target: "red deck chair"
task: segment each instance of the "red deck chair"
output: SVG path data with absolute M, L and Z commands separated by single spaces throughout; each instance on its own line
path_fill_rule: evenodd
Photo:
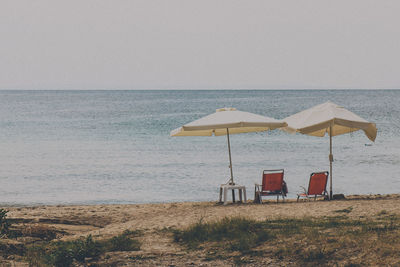
M 310 175 L 309 185 L 307 191 L 303 186 L 302 188 L 304 189 L 304 193 L 298 194 L 297 202 L 299 199 L 301 197 L 307 198 L 311 198 L 314 197 L 314 200 L 316 200 L 317 196 L 323 196 L 323 197 L 327 196 L 327 194 L 326 187 L 329 174 L 329 173 L 330 172 L 326 171 L 325 172 L 321 172 L 313 173 Z
M 283 202 L 287 192 L 287 188 L 286 184 L 283 179 L 284 175 L 284 169 L 279 169 L 277 170 L 264 170 L 262 178 L 262 185 L 255 184 L 255 201 L 259 200 L 260 203 L 262 203 L 262 196 L 277 196 L 277 202 L 279 202 L 279 196 L 282 196 Z

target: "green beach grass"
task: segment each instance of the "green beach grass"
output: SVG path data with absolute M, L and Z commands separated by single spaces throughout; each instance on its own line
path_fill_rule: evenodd
M 390 264 L 391 259 L 395 260 L 399 258 L 400 238 L 400 217 L 381 210 L 374 219 L 351 219 L 344 215 L 334 217 L 289 219 L 285 218 L 259 221 L 242 217 L 225 218 L 221 220 L 212 222 L 199 222 L 185 229 L 173 231 L 175 241 L 188 249 L 205 250 L 210 259 L 235 257 L 235 264 L 244 264 L 258 257 L 270 257 L 295 263 L 302 266 L 331 265 L 346 258 L 351 259 L 353 253 L 367 257 L 374 255 L 373 260 L 377 263 L 383 263 Z M 346 266 L 361 266 L 366 258 L 361 258 L 347 261 Z M 344 214 L 351 212 L 351 206 L 347 209 L 336 211 Z

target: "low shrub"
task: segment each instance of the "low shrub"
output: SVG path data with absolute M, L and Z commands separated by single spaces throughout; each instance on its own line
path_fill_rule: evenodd
M 2 242 L 0 239 L 0 254 L 1 256 L 16 255 L 21 256 L 25 254 L 26 250 L 24 244 L 18 243 L 12 243 Z
M 174 240 L 177 242 L 184 242 L 188 247 L 195 248 L 201 243 L 209 241 L 228 241 L 230 249 L 245 252 L 261 243 L 273 238 L 275 238 L 273 234 L 265 229 L 262 222 L 240 217 L 235 217 L 231 218 L 225 218 L 220 221 L 207 223 L 200 221 L 192 226 L 184 230 L 174 230 Z
M 59 241 L 45 244 L 37 246 L 34 245 L 29 248 L 27 255 L 30 264 L 34 266 L 49 266 L 64 267 L 71 266 L 73 260 L 84 263 L 85 258 L 94 258 L 99 256 L 104 250 L 101 243 L 97 241 L 94 241 L 90 234 L 86 239 L 80 239 L 72 241 Z
M 327 257 L 328 256 L 326 252 L 323 248 L 319 247 L 315 248 L 311 248 L 302 250 L 301 257 L 303 261 L 308 262 L 319 262 L 325 260 Z
M 0 235 L 7 235 L 9 231 L 10 223 L 8 219 L 7 218 L 7 214 L 9 211 L 4 209 L 0 209 Z
M 123 233 L 108 240 L 107 245 L 107 251 L 135 251 L 140 250 L 141 243 L 137 240 L 130 237 L 132 235 L 136 235 L 136 232 L 132 232 L 132 231 L 127 230 L 123 232 Z
M 137 232 L 129 231 L 125 231 L 125 232 L 110 239 L 97 241 L 93 239 L 91 235 L 77 240 L 69 241 L 64 241 L 48 242 L 37 245 L 32 245 L 28 250 L 26 256 L 30 266 L 47 266 L 66 267 L 71 266 L 74 261 L 84 263 L 88 258 L 95 259 L 105 252 L 114 251 L 125 251 L 140 250 L 140 242 L 130 237 Z

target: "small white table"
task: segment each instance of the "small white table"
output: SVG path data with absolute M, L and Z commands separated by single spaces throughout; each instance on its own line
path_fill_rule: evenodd
M 235 202 L 234 194 L 234 190 L 237 189 L 239 193 L 239 198 L 240 202 L 245 203 L 246 203 L 247 199 L 246 194 L 246 190 L 245 186 L 243 186 L 235 184 L 222 184 L 220 187 L 219 203 L 220 202 L 222 202 L 222 194 L 223 196 L 223 204 L 226 205 L 227 203 L 227 194 L 228 190 L 232 190 L 232 201 Z M 242 196 L 243 193 L 243 198 Z

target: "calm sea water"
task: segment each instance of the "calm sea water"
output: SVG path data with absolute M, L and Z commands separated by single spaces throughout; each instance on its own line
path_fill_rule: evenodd
M 228 158 L 226 137 L 170 137 L 169 132 L 177 127 L 208 114 L 221 107 L 231 107 L 280 119 L 328 100 L 344 106 L 364 118 L 377 123 L 378 135 L 375 143 L 370 142 L 362 131 L 333 138 L 334 167 L 334 194 L 400 193 L 400 91 L 379 90 L 373 91 L 348 90 L 336 91 L 317 91 L 313 90 L 293 91 L 251 91 L 0 91 L 0 204 L 59 204 L 134 203 L 218 200 L 218 185 L 229 180 Z M 253 195 L 255 182 L 260 182 L 263 169 L 284 168 L 291 198 L 299 191 L 299 186 L 307 186 L 310 172 L 329 170 L 329 137 L 321 138 L 299 135 L 292 135 L 276 130 L 266 133 L 255 133 L 232 135 L 231 141 L 234 177 L 238 183 L 246 185 L 250 199 Z

